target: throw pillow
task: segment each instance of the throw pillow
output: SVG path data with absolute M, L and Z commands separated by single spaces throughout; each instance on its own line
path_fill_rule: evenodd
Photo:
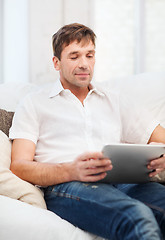
M 40 189 L 29 183 L 19 178 L 14 174 L 10 171 L 11 155 L 11 142 L 7 136 L 0 129 L 0 195 L 3 195 L 12 198 L 17 199 L 35 206 L 43 208 L 46 208 L 46 205 Z
M 0 130 L 4 132 L 8 137 L 9 135 L 9 130 L 11 126 L 12 122 L 12 117 L 13 119 L 14 112 L 9 112 L 3 109 L 0 109 Z

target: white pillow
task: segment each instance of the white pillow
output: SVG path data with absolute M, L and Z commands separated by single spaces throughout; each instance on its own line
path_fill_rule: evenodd
M 43 208 L 46 208 L 46 205 L 40 189 L 29 183 L 19 178 L 10 171 L 11 155 L 11 142 L 7 136 L 1 130 L 0 133 L 0 195 L 3 195 L 12 198 L 17 199 L 35 206 Z

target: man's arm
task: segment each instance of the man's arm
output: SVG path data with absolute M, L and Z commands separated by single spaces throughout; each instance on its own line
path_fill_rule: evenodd
M 155 142 L 161 143 L 165 143 L 165 128 L 164 128 L 160 125 L 158 125 L 155 129 L 151 135 L 150 139 L 149 139 L 148 143 Z
M 105 172 L 112 169 L 111 161 L 108 159 L 103 157 L 102 153 L 94 152 L 96 153 L 85 153 L 77 157 L 73 162 L 65 163 L 58 163 L 54 164 L 50 163 L 41 163 L 34 161 L 35 149 L 35 145 L 32 141 L 23 139 L 14 139 L 12 146 L 12 156 L 11 169 L 13 173 L 22 179 L 37 185 L 43 186 L 54 185 L 66 182 L 75 181 L 93 182 L 98 181 L 102 179 L 106 176 Z M 94 175 L 98 173 L 100 175 Z

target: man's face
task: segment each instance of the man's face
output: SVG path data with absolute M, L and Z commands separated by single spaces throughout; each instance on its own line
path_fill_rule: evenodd
M 75 41 L 70 44 L 64 48 L 61 54 L 61 60 L 60 60 L 55 57 L 53 58 L 55 69 L 60 71 L 60 77 L 63 87 L 72 90 L 70 89 L 77 88 L 84 88 L 88 87 L 89 84 L 92 79 L 93 75 L 95 60 L 95 48 L 92 42 L 91 41 L 84 44 L 84 42 L 77 43 L 77 41 Z

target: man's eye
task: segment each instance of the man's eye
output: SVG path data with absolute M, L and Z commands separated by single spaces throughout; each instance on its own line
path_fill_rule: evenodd
M 71 60 L 76 60 L 78 58 L 76 57 L 71 57 Z
M 95 56 L 91 55 L 87 55 L 87 58 L 93 58 Z

